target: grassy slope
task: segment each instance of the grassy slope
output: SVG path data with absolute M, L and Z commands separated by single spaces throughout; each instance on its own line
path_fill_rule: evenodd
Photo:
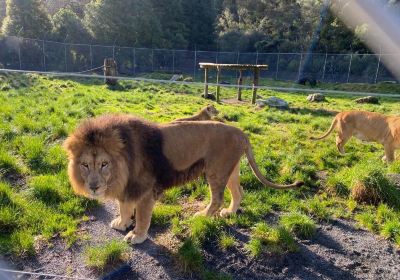
M 305 217 L 284 219 L 277 225 L 265 225 L 265 216 L 271 211 L 288 212 L 290 218 L 305 214 L 315 221 L 327 221 L 332 217 L 355 217 L 360 225 L 391 239 L 400 244 L 400 224 L 397 200 L 384 199 L 389 205 L 382 204 L 378 207 L 357 204 L 351 197 L 351 189 L 360 182 L 379 185 L 388 172 L 400 172 L 400 163 L 384 166 L 380 160 L 384 150 L 377 144 L 365 144 L 353 139 L 346 146 L 347 153 L 344 157 L 337 153 L 333 135 L 325 141 L 312 142 L 307 139 L 313 134 L 321 134 L 329 127 L 332 117 L 326 110 L 338 111 L 356 108 L 390 114 L 397 114 L 398 103 L 393 100 L 383 100 L 382 105 L 357 105 L 346 97 L 328 97 L 328 102 L 320 104 L 307 103 L 303 94 L 278 93 L 260 90 L 259 94 L 265 97 L 275 95 L 288 100 L 295 110 L 283 111 L 268 109 L 257 109 L 249 104 L 239 105 L 216 105 L 226 123 L 239 127 L 249 135 L 259 166 L 269 179 L 283 183 L 301 179 L 307 183 L 301 190 L 277 191 L 262 187 L 254 177 L 244 160 L 241 166 L 242 181 L 246 194 L 242 206 L 243 214 L 225 220 L 217 219 L 192 219 L 190 211 L 181 211 L 180 204 L 197 200 L 209 200 L 206 184 L 201 180 L 181 188 L 174 188 L 168 191 L 156 209 L 152 223 L 171 228 L 175 235 L 182 239 L 183 244 L 177 253 L 188 268 L 196 270 L 202 265 L 200 249 L 205 240 L 217 240 L 221 248 L 227 248 L 235 242 L 225 230 L 228 225 L 252 229 L 253 237 L 249 244 L 250 253 L 257 256 L 266 250 L 276 253 L 297 250 L 291 235 L 310 236 L 314 231 L 313 221 Z M 194 113 L 209 102 L 198 97 L 202 91 L 201 87 L 170 85 L 157 85 L 124 82 L 115 90 L 108 89 L 98 81 L 84 82 L 52 79 L 34 76 L 13 76 L 0 80 L 0 153 L 0 170 L 3 183 L 0 184 L 0 251 L 20 255 L 34 254 L 34 238 L 49 240 L 58 234 L 71 244 L 77 239 L 75 233 L 79 223 L 84 217 L 84 211 L 95 203 L 73 196 L 68 183 L 65 169 L 66 159 L 61 147 L 62 141 L 81 119 L 106 113 L 119 112 L 132 113 L 147 119 L 159 122 L 165 122 Z M 328 186 L 322 186 L 317 171 L 326 171 Z M 223 89 L 223 97 L 234 97 L 235 91 Z M 245 98 L 249 98 L 249 91 L 244 91 Z M 226 192 L 227 204 L 229 196 Z

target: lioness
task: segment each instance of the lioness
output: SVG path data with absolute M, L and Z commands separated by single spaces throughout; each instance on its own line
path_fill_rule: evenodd
M 204 107 L 200 112 L 191 117 L 184 118 L 180 118 L 173 121 L 179 121 L 198 121 L 211 120 L 212 118 L 213 117 L 218 115 L 219 111 L 212 105 L 207 105 L 209 106 Z
M 318 140 L 326 138 L 336 127 L 338 133 L 336 140 L 336 145 L 339 152 L 343 154 L 344 152 L 344 144 L 353 136 L 364 141 L 372 141 L 380 143 L 384 146 L 385 156 L 381 159 L 391 162 L 394 160 L 394 151 L 400 147 L 400 117 L 396 117 L 386 116 L 378 113 L 363 111 L 347 111 L 339 113 L 335 116 L 329 129 L 322 137 L 311 137 L 312 140 Z
M 217 122 L 208 121 L 200 122 L 184 121 L 159 125 L 127 115 L 106 115 L 85 121 L 68 137 L 64 144 L 69 159 L 68 170 L 69 179 L 75 192 L 93 198 L 110 198 L 119 201 L 120 216 L 111 222 L 111 227 L 123 231 L 132 224 L 132 214 L 136 207 L 136 225 L 133 231 L 129 232 L 124 239 L 133 243 L 141 243 L 146 240 L 155 201 L 159 194 L 169 187 L 181 185 L 204 174 L 210 186 L 211 192 L 211 201 L 204 210 L 198 212 L 197 215 L 213 215 L 222 205 L 225 186 L 227 185 L 231 193 L 231 201 L 229 207 L 221 210 L 219 215 L 224 216 L 236 212 L 243 197 L 243 191 L 239 181 L 239 160 L 245 154 L 256 177 L 266 186 L 279 189 L 301 186 L 302 181 L 289 185 L 278 185 L 267 180 L 257 167 L 248 138 L 240 129 Z

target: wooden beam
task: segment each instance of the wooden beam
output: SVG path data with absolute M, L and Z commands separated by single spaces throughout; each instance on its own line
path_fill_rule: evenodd
M 204 68 L 204 98 L 206 98 L 207 100 L 208 96 L 208 68 Z
M 257 89 L 259 78 L 259 70 L 258 68 L 254 68 L 253 73 L 254 73 L 253 80 L 252 97 L 252 104 L 255 104 L 257 95 Z
M 220 85 L 219 87 L 220 79 L 220 74 L 221 70 L 218 66 L 217 68 L 217 79 L 216 84 L 217 82 L 216 95 L 216 102 L 219 103 L 220 101 Z
M 242 89 L 241 87 L 243 83 L 243 70 L 239 70 L 238 86 L 237 99 L 237 100 L 241 101 L 242 100 L 241 95 Z

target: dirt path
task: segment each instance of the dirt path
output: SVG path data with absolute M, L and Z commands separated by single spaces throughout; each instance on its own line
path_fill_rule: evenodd
M 282 256 L 264 256 L 258 259 L 253 259 L 247 255 L 244 246 L 250 237 L 247 231 L 231 229 L 238 241 L 238 245 L 224 253 L 211 244 L 205 250 L 205 261 L 208 268 L 232 275 L 234 279 L 380 279 L 391 280 L 400 279 L 400 251 L 388 242 L 366 231 L 355 229 L 351 222 L 342 220 L 335 220 L 328 224 L 320 225 L 315 236 L 312 240 L 299 240 L 300 251 Z M 100 278 L 108 273 L 95 273 L 84 266 L 81 252 L 84 246 L 100 244 L 105 240 L 113 238 L 123 238 L 124 233 L 113 230 L 109 227 L 109 223 L 116 214 L 116 206 L 111 203 L 96 209 L 88 215 L 94 218 L 81 226 L 79 234 L 89 236 L 88 240 L 67 249 L 63 243 L 56 237 L 53 248 L 41 247 L 36 258 L 23 261 L 13 261 L 8 258 L 8 262 L 12 264 L 14 268 L 30 271 L 79 277 Z M 178 268 L 174 259 L 170 254 L 170 250 L 165 247 L 167 238 L 158 238 L 166 234 L 160 233 L 160 229 L 152 229 L 150 234 L 151 239 L 131 249 L 132 257 L 128 264 L 121 265 L 120 274 L 115 274 L 108 279 L 196 279 L 196 275 L 184 275 Z M 34 277 L 25 277 L 29 279 L 38 279 Z

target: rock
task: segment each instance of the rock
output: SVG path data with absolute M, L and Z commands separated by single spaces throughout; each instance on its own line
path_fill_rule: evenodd
M 324 95 L 320 93 L 313 93 L 315 94 L 311 94 L 307 96 L 307 101 L 312 102 L 322 102 L 326 100 Z
M 215 95 L 208 93 L 210 94 L 208 94 L 206 99 L 209 99 L 215 101 L 216 99 Z M 204 93 L 200 96 L 204 98 L 205 97 L 204 94 Z
M 176 74 L 172 76 L 170 80 L 171 81 L 183 81 L 184 80 L 183 75 L 176 75 Z
M 357 103 L 364 103 L 375 104 L 379 104 L 379 100 L 378 97 L 372 96 L 368 96 L 366 97 L 359 98 L 355 100 L 353 100 Z
M 182 80 L 185 82 L 193 82 L 193 78 L 191 77 L 187 77 Z
M 289 105 L 285 100 L 275 97 L 270 97 L 266 99 L 260 99 L 256 101 L 257 106 L 261 108 L 268 106 L 272 108 L 285 109 L 289 109 Z
M 316 86 L 317 82 L 317 80 L 315 78 L 311 77 L 304 77 L 300 78 L 297 82 L 299 84 L 303 85 L 307 85 L 307 84 L 313 87 L 314 86 Z

